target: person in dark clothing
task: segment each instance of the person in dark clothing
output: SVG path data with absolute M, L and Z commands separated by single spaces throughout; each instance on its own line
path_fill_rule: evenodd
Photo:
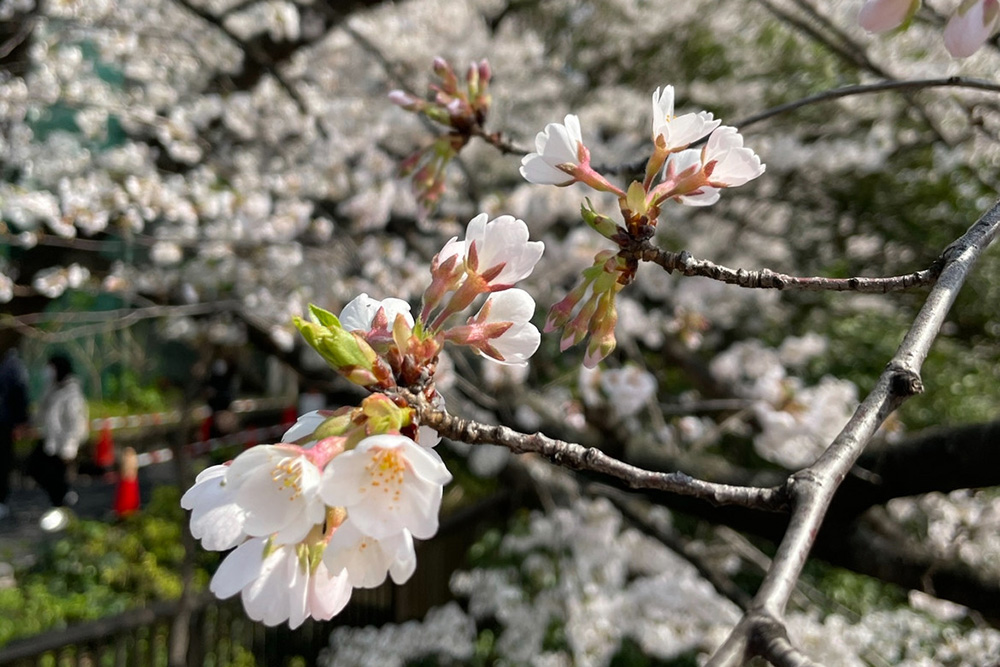
M 14 465 L 14 443 L 20 436 L 28 421 L 28 406 L 27 373 L 15 347 L 11 347 L 5 353 L 0 361 L 0 520 L 10 515 L 8 503 L 10 488 L 10 478 Z

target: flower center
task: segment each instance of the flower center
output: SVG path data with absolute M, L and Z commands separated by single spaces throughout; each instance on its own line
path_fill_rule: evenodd
M 277 483 L 279 490 L 290 490 L 289 500 L 293 501 L 302 495 L 301 478 L 302 480 L 301 464 L 296 458 L 288 457 L 278 462 L 272 470 L 271 477 L 273 481 Z
M 396 449 L 381 449 L 375 451 L 366 469 L 370 477 L 370 485 L 376 491 L 380 489 L 387 496 L 386 500 L 393 504 L 400 500 L 406 466 L 405 460 Z

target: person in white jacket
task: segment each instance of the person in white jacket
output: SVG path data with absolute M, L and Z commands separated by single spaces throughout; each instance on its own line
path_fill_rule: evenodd
M 58 530 L 66 526 L 68 519 L 63 507 L 76 501 L 76 493 L 70 489 L 67 472 L 68 468 L 75 460 L 80 446 L 89 437 L 89 418 L 88 407 L 79 380 L 74 374 L 69 358 L 61 353 L 50 356 L 46 369 L 48 386 L 39 404 L 38 419 L 42 439 L 33 455 L 29 471 L 48 496 L 53 508 L 42 517 L 42 527 L 47 530 Z

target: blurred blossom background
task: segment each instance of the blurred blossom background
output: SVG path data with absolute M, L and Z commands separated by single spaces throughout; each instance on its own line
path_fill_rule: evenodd
M 593 166 L 621 187 L 640 175 L 650 149 L 651 94 L 673 84 L 678 114 L 706 110 L 737 127 L 761 112 L 834 89 L 883 81 L 960 78 L 951 84 L 847 95 L 793 108 L 741 127 L 743 138 L 767 166 L 766 173 L 707 208 L 664 205 L 654 243 L 724 265 L 804 276 L 890 276 L 924 270 L 996 200 L 1000 176 L 1000 48 L 995 37 L 971 57 L 956 61 L 945 49 L 941 30 L 957 2 L 927 1 L 904 31 L 872 36 L 856 23 L 861 0 L 571 0 L 0 0 L 0 351 L 19 348 L 33 400 L 43 391 L 42 369 L 53 350 L 71 355 L 89 401 L 92 439 L 78 461 L 79 508 L 65 533 L 39 534 L 33 484 L 15 465 L 9 518 L 0 521 L 0 662 L 13 647 L 30 657 L 105 650 L 60 639 L 68 626 L 114 617 L 121 647 L 164 651 L 162 664 L 483 665 L 699 665 L 724 638 L 761 579 L 783 528 L 778 517 L 740 514 L 657 494 L 633 495 L 498 447 L 446 442 L 439 447 L 455 479 L 445 490 L 441 534 L 418 547 L 418 571 L 405 587 L 386 586 L 356 597 L 344 615 L 293 632 L 254 625 L 233 605 L 208 601 L 203 592 L 217 561 L 195 549 L 176 501 L 198 471 L 275 435 L 254 430 L 293 421 L 300 404 L 336 408 L 359 399 L 300 338 L 290 322 L 312 303 L 336 313 L 358 294 L 405 299 L 418 311 L 432 256 L 479 212 L 522 218 L 546 254 L 522 287 L 535 298 L 537 327 L 598 253 L 614 246 L 580 221 L 583 200 L 617 221 L 618 203 L 612 194 L 529 184 L 517 168 L 544 125 L 578 114 Z M 644 266 L 618 298 L 617 350 L 596 369 L 582 371 L 583 348 L 559 352 L 559 335 L 547 334 L 526 367 L 506 367 L 452 347 L 439 364 L 437 385 L 452 413 L 600 448 L 637 465 L 738 484 L 776 485 L 824 451 L 876 381 L 924 300 L 926 289 L 888 294 L 751 290 Z M 984 252 L 922 370 L 926 391 L 891 417 L 850 480 L 869 489 L 831 519 L 793 598 L 789 634 L 810 657 L 824 665 L 989 665 L 1000 653 L 1000 465 L 969 478 L 937 478 L 914 452 L 986 447 L 1000 401 L 1000 255 Z M 485 57 L 492 70 L 487 126 L 523 153 L 508 154 L 473 140 L 446 169 L 444 192 L 433 211 L 421 206 L 398 164 L 441 132 L 386 97 L 395 88 L 423 98 L 439 55 L 463 71 Z M 115 455 L 129 444 L 139 452 L 143 507 L 126 518 L 113 515 Z M 15 443 L 15 461 L 24 461 L 33 444 L 30 432 Z M 151 620 L 143 629 L 122 619 L 141 608 Z M 936 587 L 933 572 L 956 573 L 960 583 Z M 97 455 L 106 432 L 113 456 Z

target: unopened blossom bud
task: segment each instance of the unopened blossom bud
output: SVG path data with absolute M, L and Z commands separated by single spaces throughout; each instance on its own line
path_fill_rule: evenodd
M 585 199 L 585 203 L 581 207 L 581 216 L 586 224 L 605 237 L 610 239 L 619 233 L 619 227 L 613 220 L 597 212 L 593 207 L 589 199 Z
M 591 339 L 586 352 L 583 363 L 587 368 L 593 368 L 613 351 L 616 346 L 614 331 L 617 321 L 617 313 L 614 302 L 614 292 L 607 292 L 602 295 L 599 305 L 592 318 L 591 325 Z
M 881 32 L 895 29 L 911 18 L 920 6 L 922 0 L 867 0 L 858 13 L 858 22 L 860 26 L 869 32 Z
M 402 90 L 396 89 L 391 91 L 388 95 L 390 101 L 406 110 L 418 112 L 427 106 L 427 102 L 416 97 Z
M 480 85 L 480 73 L 478 64 L 474 62 L 468 66 L 466 77 L 466 81 L 470 98 L 474 98 L 478 93 Z
M 443 58 L 439 56 L 434 58 L 433 63 L 433 70 L 442 80 L 441 90 L 449 94 L 455 94 L 457 91 L 457 78 L 450 64 Z
M 945 46 L 951 55 L 957 58 L 969 57 L 979 49 L 995 30 L 1000 14 L 1000 2 L 996 0 L 965 0 L 954 13 L 946 26 L 944 33 Z

